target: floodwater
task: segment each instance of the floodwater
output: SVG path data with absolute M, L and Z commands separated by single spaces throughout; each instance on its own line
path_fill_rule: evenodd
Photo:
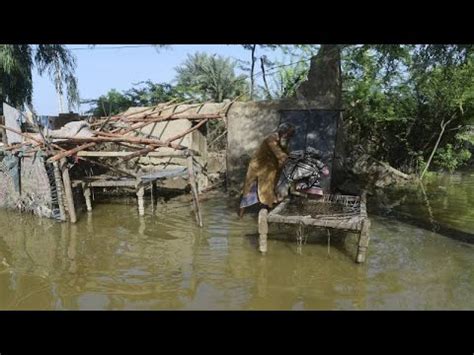
M 305 230 L 306 244 L 297 245 L 295 229 L 271 228 L 267 255 L 263 256 L 258 253 L 256 214 L 248 214 L 240 221 L 236 215 L 236 203 L 225 196 L 217 194 L 202 203 L 204 226 L 201 230 L 196 226 L 189 202 L 179 201 L 161 202 L 153 211 L 149 201 L 145 217 L 138 217 L 135 204 L 118 201 L 95 203 L 93 213 L 82 213 L 77 224 L 60 223 L 0 209 L 0 309 L 51 309 L 58 310 L 81 309 L 228 309 L 237 310 L 260 309 L 474 309 L 474 245 L 450 237 L 397 219 L 395 211 L 425 221 L 428 227 L 435 221 L 467 233 L 474 233 L 474 172 L 449 176 L 443 176 L 428 183 L 424 194 L 419 191 L 397 191 L 383 198 L 371 197 L 369 209 L 372 225 L 367 264 L 355 264 L 356 235 L 338 236 L 325 234 L 313 234 Z

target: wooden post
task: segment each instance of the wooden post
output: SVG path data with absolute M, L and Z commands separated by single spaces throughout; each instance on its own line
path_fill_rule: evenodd
M 150 189 L 151 201 L 152 213 L 154 212 L 155 206 L 156 187 L 156 181 L 152 181 L 150 184 Z
M 8 144 L 6 133 L 6 129 L 2 128 L 0 128 L 0 133 L 2 136 L 2 142 L 6 147 Z M 4 125 L 5 124 L 3 116 L 0 116 L 0 124 Z
M 189 183 L 191 187 L 191 191 L 193 199 L 194 210 L 196 218 L 197 223 L 201 228 L 203 226 L 200 208 L 196 182 L 195 179 L 193 165 L 193 156 L 189 156 L 188 158 L 187 156 L 187 166 L 189 178 Z
M 139 215 L 142 216 L 145 214 L 144 203 L 144 191 L 145 189 L 143 185 L 139 184 L 137 187 L 137 191 L 136 194 L 138 198 L 138 207 Z
M 5 129 L 1 129 L 2 137 L 2 142 L 6 147 L 8 144 L 7 138 L 6 131 Z
M 268 210 L 266 209 L 262 209 L 259 211 L 258 220 L 259 244 L 259 251 L 263 253 L 267 253 L 267 246 L 268 224 Z
M 57 198 L 59 207 L 60 215 L 60 220 L 62 221 L 66 221 L 66 217 L 64 205 L 63 183 L 61 177 L 61 175 L 59 167 L 57 162 L 53 162 L 53 167 L 57 194 Z
M 82 183 L 83 193 L 85 199 L 87 211 L 92 211 L 91 196 L 91 190 L 89 186 L 86 183 Z
M 366 219 L 363 219 L 359 238 L 357 256 L 356 261 L 357 263 L 361 263 L 365 262 L 370 236 L 369 238 L 370 221 L 367 217 Z
M 67 206 L 71 223 L 76 223 L 77 219 L 74 202 L 74 198 L 69 174 L 69 170 L 67 166 L 67 161 L 65 158 L 61 159 L 61 164 L 62 176 L 65 190 L 65 194 Z

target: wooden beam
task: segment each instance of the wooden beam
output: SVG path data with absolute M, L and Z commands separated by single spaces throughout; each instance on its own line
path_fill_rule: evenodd
M 170 138 L 165 141 L 166 144 L 171 144 L 171 142 L 175 141 L 198 129 L 208 121 L 208 119 L 204 119 L 196 125 L 187 130 L 186 131 L 175 136 Z M 130 159 L 144 155 L 155 150 L 155 149 L 159 147 L 155 145 L 151 145 L 148 147 L 143 149 L 136 152 L 132 153 L 122 159 L 125 161 L 130 160 Z
M 89 185 L 83 182 L 79 182 L 82 185 L 83 193 L 85 199 L 87 211 L 92 211 L 91 196 L 91 189 Z M 74 181 L 74 183 L 77 183 L 78 181 Z
M 60 215 L 60 220 L 62 221 L 66 221 L 66 218 L 64 204 L 64 197 L 63 190 L 64 192 L 63 184 L 60 171 L 58 164 L 58 162 L 53 162 L 53 168 L 56 187 L 57 197 L 59 207 Z
M 68 136 L 57 137 L 54 139 L 62 139 L 69 143 L 88 143 L 90 142 L 103 143 L 124 142 L 156 145 L 160 147 L 170 147 L 176 149 L 185 149 L 186 147 L 176 144 L 172 143 L 168 143 L 153 139 L 137 138 L 129 136 L 125 136 L 106 134 L 103 132 L 96 132 L 101 136 L 93 137 L 66 137 Z M 42 144 L 44 142 L 38 141 Z M 33 138 L 26 136 L 31 139 Z
M 360 234 L 358 243 L 358 247 L 356 261 L 357 263 L 361 263 L 365 262 L 366 258 L 367 251 L 369 243 L 370 235 L 369 237 L 370 221 L 368 218 L 362 221 L 362 226 Z
M 132 153 L 128 151 L 79 151 L 76 155 L 80 157 L 126 157 Z M 178 151 L 166 152 L 154 151 L 150 152 L 145 156 L 152 157 L 186 157 L 189 155 L 199 156 L 200 154 L 198 152 L 187 150 L 189 151 L 183 151 Z
M 258 222 L 259 244 L 259 250 L 262 254 L 267 252 L 267 247 L 268 225 L 268 210 L 264 208 L 259 211 L 258 218 Z
M 194 210 L 195 214 L 198 225 L 201 227 L 203 227 L 201 214 L 197 189 L 194 173 L 193 162 L 193 157 L 191 156 L 187 158 L 187 165 L 189 177 L 189 183 L 191 186 L 191 193 L 192 191 Z
M 145 212 L 144 205 L 144 191 L 145 189 L 143 185 L 139 185 L 138 184 L 136 193 L 138 202 L 138 208 L 139 214 L 140 216 L 144 216 Z
M 95 146 L 98 143 L 86 143 L 70 150 L 64 151 L 53 156 L 48 159 L 47 162 L 54 162 L 62 159 L 63 158 L 73 155 L 85 149 Z
M 88 187 L 135 187 L 136 185 L 136 179 L 125 179 L 121 180 L 105 180 L 89 181 L 75 180 L 73 183 L 74 186 L 82 183 L 86 183 Z
M 69 170 L 67 166 L 67 162 L 65 157 L 61 159 L 61 164 L 62 176 L 64 185 L 66 201 L 68 211 L 71 223 L 75 223 L 77 222 L 77 218 L 75 209 L 73 193 L 69 174 Z
M 345 230 L 352 231 L 360 231 L 361 229 L 362 218 L 358 216 L 344 219 L 341 218 L 337 219 L 326 219 L 322 218 L 318 219 L 315 219 L 309 216 L 284 216 L 280 215 L 270 214 L 268 217 L 268 221 L 272 223 L 297 224 L 309 225 L 317 227 L 329 228 Z

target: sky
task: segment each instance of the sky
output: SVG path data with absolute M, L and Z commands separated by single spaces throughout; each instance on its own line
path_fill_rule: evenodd
M 98 45 L 92 48 L 86 45 L 66 45 L 71 49 L 77 60 L 76 72 L 81 100 L 94 99 L 107 93 L 111 88 L 121 91 L 130 89 L 134 83 L 149 80 L 156 82 L 171 82 L 176 74 L 174 68 L 184 62 L 188 55 L 199 51 L 249 61 L 250 57 L 250 52 L 239 45 L 174 45 L 157 49 L 152 46 L 138 45 L 127 45 Z M 33 76 L 33 104 L 39 115 L 57 115 L 59 110 L 59 100 L 51 80 L 46 74 L 41 77 L 35 70 Z M 284 56 L 280 52 L 259 49 L 258 56 L 266 54 L 271 61 L 277 59 L 284 61 Z M 86 111 L 88 106 L 82 104 L 80 111 Z M 255 71 L 260 71 L 258 65 Z

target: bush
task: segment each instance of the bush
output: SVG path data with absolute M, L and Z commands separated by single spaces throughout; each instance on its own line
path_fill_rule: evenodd
M 457 150 L 453 148 L 453 144 L 445 144 L 447 145 L 443 148 L 437 150 L 434 160 L 434 164 L 439 168 L 445 169 L 452 173 L 457 168 L 468 162 L 471 157 L 471 151 L 462 148 Z

